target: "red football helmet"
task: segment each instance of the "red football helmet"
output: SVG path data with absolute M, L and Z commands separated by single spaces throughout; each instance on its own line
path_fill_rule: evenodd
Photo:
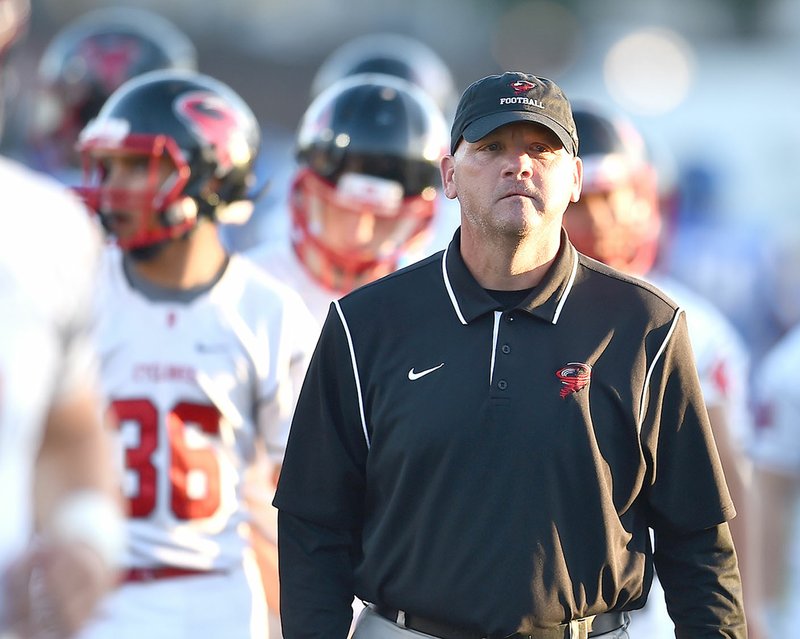
M 441 184 L 438 163 L 447 146 L 447 129 L 443 116 L 430 97 L 415 86 L 401 79 L 381 74 L 363 74 L 343 79 L 318 96 L 304 113 L 297 137 L 297 155 L 300 166 L 291 192 L 292 242 L 297 254 L 316 278 L 331 289 L 343 292 L 393 270 L 400 256 L 429 226 L 434 215 L 436 196 Z
M 74 147 L 78 134 L 98 112 L 109 96 L 126 81 L 147 72 L 162 69 L 196 69 L 196 49 L 186 35 L 162 16 L 141 9 L 121 8 L 103 8 L 85 14 L 62 29 L 51 41 L 44 52 L 38 70 L 38 89 L 29 134 L 39 157 L 33 160 L 42 169 L 53 172 L 75 164 Z
M 234 91 L 215 79 L 193 72 L 166 70 L 147 73 L 127 82 L 112 94 L 95 119 L 82 131 L 77 145 L 84 163 L 84 184 L 78 190 L 92 210 L 96 211 L 112 234 L 120 216 L 124 219 L 132 210 L 141 211 L 143 216 L 135 232 L 116 239 L 124 250 L 149 246 L 183 235 L 195 225 L 200 215 L 215 219 L 222 207 L 244 206 L 254 181 L 253 166 L 260 145 L 260 131 L 253 112 Z M 138 190 L 107 183 L 107 161 L 120 155 L 147 164 L 147 185 Z M 161 177 L 165 161 L 170 172 L 166 180 Z
M 583 186 L 580 202 L 570 204 L 562 222 L 571 240 L 579 251 L 611 266 L 635 275 L 644 275 L 654 264 L 657 255 L 661 225 L 659 198 L 654 168 L 650 162 L 644 140 L 632 123 L 620 116 L 607 114 L 592 106 L 577 105 L 573 107 L 573 114 L 580 142 L 579 155 L 583 161 Z

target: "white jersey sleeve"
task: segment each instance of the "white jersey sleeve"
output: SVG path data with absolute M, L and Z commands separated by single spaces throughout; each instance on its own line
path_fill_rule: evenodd
M 256 324 L 256 342 L 261 344 L 260 348 L 275 355 L 269 359 L 270 369 L 260 370 L 256 424 L 265 444 L 268 456 L 274 464 L 282 463 L 294 408 L 320 330 L 319 325 L 297 292 L 261 271 L 244 256 L 235 256 L 242 270 L 247 270 L 253 280 L 268 282 L 270 287 L 282 298 L 281 312 L 272 318 L 272 325 Z M 252 300 L 258 300 L 258 292 L 252 292 Z
M 796 381 L 800 372 L 800 324 L 771 349 L 756 369 L 753 384 L 753 394 L 756 413 L 756 428 L 750 452 L 754 462 L 758 466 L 775 471 L 800 477 L 800 386 Z

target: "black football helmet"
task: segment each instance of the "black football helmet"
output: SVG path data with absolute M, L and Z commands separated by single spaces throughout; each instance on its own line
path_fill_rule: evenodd
M 347 42 L 331 53 L 321 65 L 312 82 L 311 93 L 313 98 L 340 79 L 353 75 L 368 73 L 381 73 L 401 78 L 416 85 L 432 97 L 444 115 L 448 115 L 453 111 L 458 98 L 451 72 L 440 56 L 432 49 L 420 41 L 408 36 L 390 33 L 375 33 L 357 37 Z
M 254 115 L 246 103 L 228 86 L 210 77 L 194 72 L 163 70 L 148 73 L 128 81 L 112 94 L 95 119 L 81 132 L 77 146 L 83 160 L 84 174 L 83 186 L 77 189 L 90 207 L 104 217 L 135 207 L 144 211 L 147 217 L 135 235 L 118 242 L 124 249 L 142 247 L 180 236 L 196 224 L 199 215 L 215 219 L 220 210 L 233 205 L 248 206 L 248 194 L 254 182 L 253 167 L 260 143 L 260 130 Z M 137 192 L 105 185 L 105 162 L 111 157 L 121 155 L 150 158 L 148 187 Z M 165 157 L 175 169 L 166 181 L 159 181 L 157 170 Z
M 304 113 L 297 136 L 297 157 L 300 165 L 291 192 L 292 242 L 298 256 L 321 282 L 334 290 L 345 291 L 373 276 L 394 270 L 402 252 L 428 228 L 434 215 L 440 180 L 438 161 L 447 148 L 447 129 L 443 116 L 431 98 L 417 87 L 401 79 L 381 74 L 366 74 L 348 77 L 336 83 L 317 97 Z
M 571 204 L 564 218 L 564 225 L 572 241 L 581 252 L 626 272 L 641 275 L 647 273 L 653 265 L 657 256 L 661 227 L 658 189 L 655 169 L 650 159 L 645 140 L 630 120 L 619 114 L 606 112 L 592 104 L 573 104 L 573 116 L 580 141 L 579 155 L 583 162 L 583 184 L 581 201 Z
M 37 94 L 30 124 L 29 136 L 39 156 L 35 162 L 43 169 L 53 172 L 75 163 L 73 148 L 78 134 L 98 112 L 109 96 L 126 81 L 147 72 L 162 69 L 177 69 L 196 70 L 196 49 L 189 38 L 166 18 L 145 10 L 119 7 L 94 10 L 73 21 L 56 34 L 44 51 L 39 65 Z

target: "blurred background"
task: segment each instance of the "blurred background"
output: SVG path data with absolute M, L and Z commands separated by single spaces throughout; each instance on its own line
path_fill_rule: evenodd
M 309 99 L 312 80 L 322 61 L 337 47 L 353 37 L 372 32 L 390 32 L 413 36 L 430 46 L 450 67 L 458 93 L 478 77 L 503 70 L 522 70 L 550 77 L 562 85 L 570 98 L 595 100 L 626 112 L 646 133 L 657 161 L 672 231 L 661 257 L 667 268 L 711 297 L 743 332 L 756 357 L 800 315 L 800 246 L 794 186 L 800 177 L 800 80 L 800 3 L 795 0 L 372 0 L 232 0 L 207 4 L 193 0 L 134 0 L 124 3 L 95 0 L 34 0 L 29 36 L 17 53 L 21 111 L 42 50 L 58 29 L 86 11 L 103 6 L 136 6 L 162 14 L 187 33 L 198 49 L 200 70 L 226 81 L 249 102 L 273 141 L 290 156 L 292 137 Z

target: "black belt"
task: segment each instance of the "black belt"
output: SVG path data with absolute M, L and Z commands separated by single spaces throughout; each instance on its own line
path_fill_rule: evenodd
M 627 616 L 621 612 L 611 612 L 585 618 L 556 626 L 502 636 L 490 636 L 461 627 L 382 606 L 373 607 L 377 613 L 400 626 L 442 639 L 578 639 L 582 637 L 595 637 L 621 628 L 627 624 Z M 591 631 L 588 628 L 591 621 Z

